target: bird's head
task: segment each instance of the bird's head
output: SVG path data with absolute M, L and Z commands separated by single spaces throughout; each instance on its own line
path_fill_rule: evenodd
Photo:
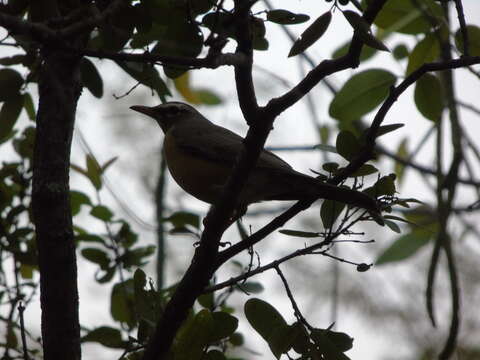
M 130 109 L 147 115 L 155 119 L 165 133 L 167 132 L 172 125 L 181 121 L 187 121 L 203 119 L 203 116 L 195 109 L 190 105 L 180 102 L 168 102 L 166 103 L 151 107 L 139 105 L 131 106 Z

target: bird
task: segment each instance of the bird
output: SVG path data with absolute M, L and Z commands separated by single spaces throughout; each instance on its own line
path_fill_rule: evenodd
M 244 145 L 242 137 L 226 128 L 214 124 L 193 107 L 185 103 L 173 101 L 154 106 L 133 105 L 130 109 L 153 118 L 164 132 L 163 149 L 167 166 L 173 178 L 183 190 L 200 200 L 213 205 L 219 200 L 239 153 Z M 238 218 L 244 214 L 250 204 L 264 201 L 279 200 L 297 200 L 319 198 L 337 201 L 368 210 L 372 214 L 378 214 L 379 210 L 376 200 L 367 194 L 344 187 L 335 186 L 295 170 L 285 161 L 270 151 L 262 150 L 257 162 L 239 195 L 237 208 Z

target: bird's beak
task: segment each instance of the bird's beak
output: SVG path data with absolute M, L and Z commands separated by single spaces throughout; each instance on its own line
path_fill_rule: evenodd
M 135 105 L 130 107 L 130 109 L 131 109 L 149 116 L 153 118 L 155 118 L 155 116 L 154 112 L 151 107 L 138 105 Z

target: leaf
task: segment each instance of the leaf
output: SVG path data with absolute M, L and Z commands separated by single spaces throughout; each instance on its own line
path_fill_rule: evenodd
M 408 57 L 409 55 L 409 51 L 406 45 L 404 44 L 399 44 L 393 49 L 392 53 L 395 59 L 398 60 L 402 60 Z
M 87 58 L 83 57 L 81 62 L 80 69 L 81 79 L 84 86 L 91 92 L 94 97 L 101 98 L 103 95 L 103 81 L 101 76 L 94 64 Z
M 347 160 L 351 160 L 358 154 L 361 149 L 361 145 L 355 135 L 351 131 L 342 130 L 338 135 L 336 141 L 336 145 L 337 151 L 341 156 Z
M 89 332 L 84 336 L 81 339 L 82 342 L 97 342 L 104 346 L 111 348 L 124 348 L 125 343 L 122 339 L 121 334 L 119 330 L 111 327 L 106 326 L 102 326 L 95 329 Z
M 379 127 L 377 132 L 376 135 L 377 138 L 381 136 L 394 131 L 404 126 L 404 124 L 399 123 L 395 124 L 383 125 Z
M 203 47 L 203 34 L 196 23 L 190 21 L 185 16 L 175 21 L 170 22 L 166 28 L 164 35 L 157 39 L 157 43 L 151 53 L 172 56 L 182 56 L 195 58 L 201 51 Z M 166 76 L 170 78 L 176 78 L 189 69 L 183 66 L 175 66 L 175 67 L 164 65 L 164 71 Z
M 104 163 L 100 168 L 101 173 L 103 174 L 118 158 L 118 156 L 114 156 L 116 157 L 113 157 Z
M 303 14 L 296 14 L 284 9 L 277 9 L 275 10 L 267 11 L 267 21 L 285 25 L 296 24 L 302 23 L 307 21 L 311 18 L 307 15 Z
M 433 25 L 429 21 L 428 17 L 423 15 L 421 10 L 416 7 L 411 1 L 399 0 L 389 0 L 384 5 L 376 17 L 374 23 L 381 28 L 388 30 L 406 34 L 416 34 L 429 32 Z M 423 0 L 421 5 L 428 14 L 432 16 L 441 18 L 443 12 L 440 5 L 431 0 Z
M 400 143 L 397 149 L 396 156 L 400 158 L 405 160 L 408 159 L 409 155 L 408 148 L 408 138 L 404 138 Z M 397 161 L 396 160 L 394 167 L 394 172 L 397 176 L 398 181 L 400 184 L 403 180 L 405 172 L 405 166 L 399 162 Z
M 223 101 L 220 95 L 208 89 L 196 89 L 195 92 L 201 104 L 208 105 L 218 105 L 222 103 Z
M 108 255 L 102 250 L 95 248 L 86 248 L 81 251 L 83 257 L 88 260 L 94 263 L 99 265 L 102 269 L 107 269 L 109 264 L 110 264 L 110 259 Z
M 363 46 L 360 55 L 359 60 L 362 62 L 367 60 L 371 58 L 378 53 L 377 52 L 373 47 L 367 46 Z M 332 55 L 332 58 L 336 59 L 347 54 L 350 47 L 350 41 L 347 41 L 342 45 L 335 49 Z
M 193 213 L 183 211 L 179 211 L 166 218 L 163 219 L 164 222 L 170 222 L 175 228 L 179 228 L 184 227 L 187 225 L 190 225 L 197 229 L 199 228 L 200 224 L 200 219 L 198 215 Z
M 262 284 L 258 282 L 253 281 L 249 281 L 239 285 L 239 286 L 243 293 L 244 292 L 245 292 L 249 294 L 255 294 L 263 292 L 264 288 Z
M 390 87 L 394 85 L 397 77 L 388 71 L 381 69 L 371 69 L 359 73 L 353 76 L 346 82 L 335 96 L 329 107 L 329 115 L 343 122 L 349 122 L 357 119 L 373 110 L 385 99 L 389 92 Z
M 324 359 L 335 360 L 350 360 L 336 345 L 327 335 L 325 330 L 321 329 L 314 329 L 311 336 L 314 341 L 318 347 L 318 351 L 322 354 Z
M 102 182 L 101 173 L 100 167 L 97 161 L 92 155 L 88 154 L 86 156 L 86 174 L 85 174 L 90 181 L 94 185 L 95 189 L 100 190 L 102 186 Z
M 110 306 L 111 306 L 110 310 L 112 318 L 116 321 L 127 324 L 131 328 L 136 321 L 136 316 L 134 312 L 134 286 L 133 279 L 129 279 L 125 281 L 117 283 L 113 286 L 111 295 Z M 114 272 L 112 274 L 108 274 L 113 276 Z
M 157 95 L 161 98 L 166 96 L 171 95 L 169 90 L 165 83 L 161 78 L 157 70 L 153 66 L 146 64 L 141 64 L 134 62 L 130 62 L 116 61 L 116 64 L 120 67 L 134 79 L 157 92 Z
M 315 43 L 326 31 L 331 21 L 332 15 L 330 11 L 328 11 L 316 19 L 301 35 L 294 43 L 292 47 L 289 52 L 288 57 L 291 57 L 299 54 L 305 51 L 309 47 Z
M 384 176 L 379 179 L 374 185 L 375 194 L 375 198 L 383 195 L 393 196 L 394 195 L 396 191 L 395 184 L 394 182 L 396 178 L 396 174 L 389 174 L 391 175 Z
M 282 327 L 287 325 L 287 323 L 279 312 L 270 304 L 258 298 L 251 298 L 245 303 L 244 308 L 245 316 L 250 324 L 267 342 L 273 331 L 277 327 Z
M 420 66 L 426 63 L 434 61 L 439 58 L 440 52 L 440 45 L 434 34 L 428 34 L 420 41 L 419 41 L 411 52 L 408 58 L 408 63 L 406 73 L 406 75 L 410 75 L 413 71 L 417 70 Z
M 6 68 L 0 70 L 0 102 L 9 100 L 17 98 L 19 94 L 21 88 L 24 83 L 24 81 L 20 73 L 12 69 Z
M 378 257 L 376 261 L 376 265 L 382 265 L 390 262 L 394 262 L 403 260 L 408 258 L 414 255 L 418 250 L 429 242 L 431 238 L 431 235 L 424 234 L 420 233 L 412 232 L 398 238 Z
M 234 333 L 238 326 L 238 319 L 235 317 L 225 312 L 216 311 L 212 313 L 213 323 L 213 328 L 209 338 L 210 343 L 216 342 L 228 337 Z
M 90 199 L 85 193 L 77 191 L 71 190 L 70 193 L 70 204 L 72 213 L 72 217 L 73 216 L 77 215 L 80 211 L 82 205 L 91 205 L 91 203 Z
M 206 309 L 203 309 L 185 323 L 177 334 L 173 351 L 175 360 L 184 360 L 201 359 L 204 347 L 208 344 L 213 329 L 214 323 L 213 317 L 210 311 Z
M 480 27 L 473 25 L 467 25 L 466 28 L 468 36 L 468 40 L 469 48 L 468 48 L 470 56 L 480 56 Z M 460 28 L 455 34 L 455 42 L 456 46 L 462 54 L 466 54 L 464 52 L 463 38 L 462 33 Z
M 315 238 L 319 237 L 319 233 L 317 232 L 309 232 L 296 230 L 282 229 L 283 230 L 279 230 L 279 232 L 285 235 L 296 237 L 311 238 Z
M 383 220 L 385 224 L 386 225 L 393 231 L 397 233 L 401 233 L 401 230 L 399 226 L 394 222 L 390 220 L 388 220 L 384 218 Z
M 36 112 L 32 97 L 31 97 L 30 93 L 26 93 L 23 95 L 24 99 L 24 109 L 25 109 L 30 120 L 35 121 L 36 117 Z
M 101 205 L 96 205 L 98 206 L 95 206 L 91 209 L 90 214 L 100 220 L 107 222 L 112 220 L 113 216 L 113 214 L 110 209 L 105 206 Z
M 426 73 L 419 79 L 418 79 L 415 85 L 414 98 L 416 106 L 420 113 L 426 118 L 435 122 L 439 120 L 443 111 L 445 103 L 443 93 L 443 89 L 440 81 L 434 74 Z
M 277 358 L 279 358 L 278 353 L 278 339 L 275 335 L 275 332 L 288 326 L 286 322 L 282 316 L 273 306 L 266 302 L 257 298 L 252 298 L 247 301 L 244 307 L 245 315 L 250 324 L 262 337 L 269 345 L 270 348 Z
M 324 228 L 328 229 L 332 227 L 336 220 L 344 209 L 346 205 L 345 203 L 338 202 L 331 200 L 324 200 L 321 206 L 320 215 Z
M 383 51 L 389 51 L 389 49 L 378 39 L 371 33 L 370 26 L 360 15 L 353 11 L 349 10 L 344 10 L 343 14 L 365 45 L 367 45 L 375 49 Z
M 9 97 L 3 104 L 0 110 L 0 144 L 4 142 L 8 138 L 11 136 L 14 127 L 18 119 L 20 114 L 23 107 L 24 99 L 22 95 L 18 94 L 17 96 L 13 97 Z M 4 85 L 2 84 L 0 88 Z

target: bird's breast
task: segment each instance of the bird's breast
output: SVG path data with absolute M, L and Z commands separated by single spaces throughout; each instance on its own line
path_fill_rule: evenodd
M 199 154 L 193 154 L 179 146 L 172 134 L 167 132 L 164 141 L 164 153 L 168 168 L 173 178 L 184 190 L 200 200 L 210 203 L 214 203 L 220 195 L 221 190 L 227 179 L 231 169 L 223 164 L 204 158 Z

